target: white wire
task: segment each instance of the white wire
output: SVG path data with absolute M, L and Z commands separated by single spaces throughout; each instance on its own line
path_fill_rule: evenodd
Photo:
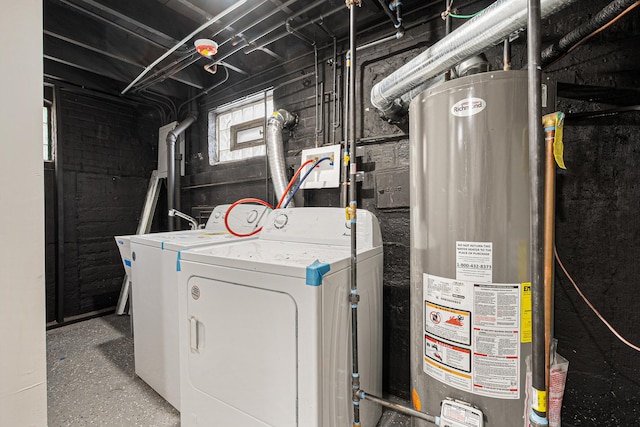
M 567 271 L 560 259 L 556 248 L 554 244 L 554 254 L 557 261 L 566 276 L 570 281 L 574 287 L 577 292 L 582 298 L 589 307 L 597 316 L 618 339 L 629 347 L 636 351 L 640 352 L 640 347 L 633 344 L 628 341 L 612 327 L 591 303 L 581 291 L 576 283 Z

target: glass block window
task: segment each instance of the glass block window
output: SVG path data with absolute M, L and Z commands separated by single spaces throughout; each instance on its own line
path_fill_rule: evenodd
M 253 95 L 216 108 L 210 111 L 208 119 L 209 125 L 208 135 L 209 143 L 209 163 L 213 165 L 218 163 L 241 160 L 253 157 L 266 155 L 265 138 L 265 120 L 273 113 L 273 103 L 272 90 Z

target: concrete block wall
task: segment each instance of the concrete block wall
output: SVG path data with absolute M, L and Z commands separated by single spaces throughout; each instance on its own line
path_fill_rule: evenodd
M 144 114 L 133 106 L 88 95 L 61 90 L 58 115 L 59 119 L 58 143 L 61 151 L 64 174 L 64 245 L 65 259 L 64 290 L 64 316 L 68 317 L 115 306 L 124 274 L 117 247 L 113 239 L 114 235 L 135 233 L 142 209 L 151 172 L 156 166 L 157 130 L 160 124 L 158 120 Z

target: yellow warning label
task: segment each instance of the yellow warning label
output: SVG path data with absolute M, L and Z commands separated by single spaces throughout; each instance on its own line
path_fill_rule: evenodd
M 563 129 L 565 116 L 563 112 L 557 112 L 545 115 L 543 118 L 543 123 L 545 127 L 554 128 L 553 154 L 557 164 L 562 169 L 566 169 L 564 161 Z
M 564 155 L 563 132 L 563 128 L 564 114 L 559 120 L 556 130 L 554 145 L 553 144 L 554 157 L 558 166 L 562 169 L 566 169 L 564 161 Z
M 531 293 L 531 282 L 526 282 L 521 284 L 521 343 L 530 343 L 532 340 L 532 316 Z
M 545 390 L 538 390 L 534 388 L 532 395 L 533 396 L 532 403 L 532 408 L 538 412 L 543 413 L 547 413 L 547 394 Z

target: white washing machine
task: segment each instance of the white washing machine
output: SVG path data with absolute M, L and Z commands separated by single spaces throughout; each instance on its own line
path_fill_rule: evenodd
M 180 410 L 179 361 L 178 336 L 178 287 L 176 266 L 182 250 L 204 245 L 222 244 L 240 240 L 249 240 L 257 238 L 238 238 L 228 233 L 224 225 L 224 217 L 229 205 L 221 205 L 214 209 L 207 224 L 207 229 L 169 232 L 130 236 L 131 244 L 131 271 L 135 369 L 135 373 L 178 410 Z M 254 205 L 238 205 L 230 212 L 229 222 L 231 229 L 239 233 L 248 233 L 256 229 L 266 218 L 266 207 Z
M 351 372 L 350 243 L 350 225 L 342 208 L 291 208 L 271 212 L 258 239 L 221 246 L 200 247 L 181 253 L 179 281 L 181 383 L 181 426 L 260 427 L 344 427 L 352 424 Z M 379 225 L 376 217 L 369 212 L 358 210 L 358 253 L 359 329 L 358 333 L 360 373 L 363 390 L 380 395 L 382 386 L 382 285 L 383 253 Z M 376 425 L 382 408 L 367 401 L 361 401 L 361 425 L 368 427 Z
M 119 250 L 125 271 L 129 278 L 131 278 L 131 249 L 130 240 L 133 235 L 124 235 L 122 236 L 114 236 Z M 220 205 L 213 210 L 205 225 L 204 229 L 208 230 L 212 229 L 218 231 L 224 231 L 223 215 L 230 205 Z M 261 208 L 255 212 L 263 212 L 262 208 Z M 235 217 L 235 207 L 232 212 Z M 247 209 L 242 207 L 240 209 Z

